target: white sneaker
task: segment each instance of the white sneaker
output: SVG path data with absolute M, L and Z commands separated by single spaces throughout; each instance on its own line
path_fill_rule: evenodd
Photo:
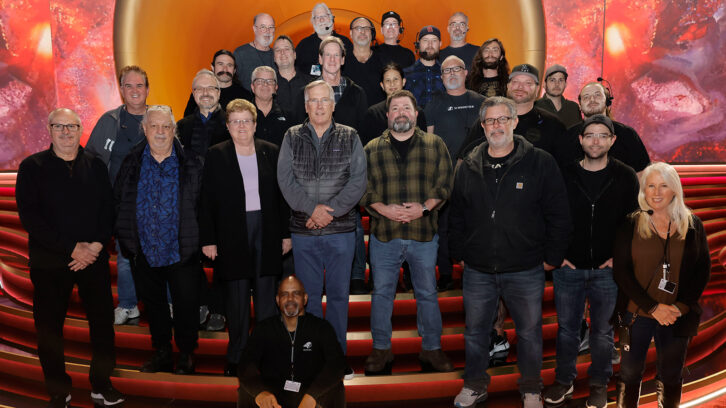
M 464 386 L 455 398 L 454 405 L 458 408 L 462 408 L 473 407 L 479 402 L 485 401 L 488 395 L 486 391 L 478 392 L 465 386 Z
M 170 311 L 170 316 L 172 320 L 174 317 L 174 310 L 173 305 L 172 303 L 168 303 Z
M 123 308 L 119 306 L 114 309 L 114 325 L 122 325 L 126 323 L 130 319 L 138 318 L 140 315 L 137 305 L 130 309 Z
M 543 406 L 541 395 L 537 393 L 525 393 L 522 398 L 523 408 L 542 408 Z

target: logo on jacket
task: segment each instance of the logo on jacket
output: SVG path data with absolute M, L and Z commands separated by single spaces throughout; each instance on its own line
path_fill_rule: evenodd
M 517 182 L 515 186 L 516 189 L 521 190 L 523 189 L 523 184 L 524 186 L 523 182 Z
M 303 345 L 303 351 L 312 351 L 312 343 L 309 341 Z

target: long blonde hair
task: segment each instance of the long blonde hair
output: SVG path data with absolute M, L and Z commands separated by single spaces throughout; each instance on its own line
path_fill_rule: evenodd
M 678 174 L 673 166 L 663 162 L 653 162 L 644 169 L 639 179 L 640 186 L 638 196 L 638 200 L 640 209 L 631 215 L 636 221 L 636 225 L 637 231 L 642 238 L 650 238 L 652 234 L 650 215 L 646 212 L 653 209 L 648 204 L 645 198 L 646 181 L 650 174 L 654 172 L 658 172 L 668 186 L 674 193 L 674 197 L 667 209 L 669 216 L 676 228 L 678 234 L 677 239 L 685 239 L 688 229 L 693 223 L 691 210 L 685 205 L 682 186 Z

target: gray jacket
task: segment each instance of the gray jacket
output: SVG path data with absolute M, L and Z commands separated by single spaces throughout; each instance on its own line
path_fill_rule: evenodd
M 112 150 L 120 129 L 120 112 L 124 105 L 120 106 L 104 113 L 99 119 L 93 129 L 86 145 L 85 149 L 98 157 L 108 166 L 110 161 L 111 152 Z
M 348 126 L 333 123 L 320 140 L 310 128 L 307 119 L 303 124 L 294 126 L 286 132 L 280 151 L 277 176 L 281 191 L 292 211 L 289 232 L 308 235 L 323 235 L 354 231 L 356 224 L 356 206 L 366 189 L 366 161 L 362 146 L 356 130 Z M 333 208 L 333 221 L 325 228 L 314 230 L 307 229 L 305 224 L 318 204 L 324 204 Z

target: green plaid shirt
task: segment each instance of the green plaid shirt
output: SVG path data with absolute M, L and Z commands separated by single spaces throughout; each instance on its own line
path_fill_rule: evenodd
M 430 198 L 446 200 L 451 193 L 453 182 L 453 171 L 449 153 L 443 140 L 438 136 L 424 132 L 417 127 L 409 145 L 409 151 L 404 161 L 390 142 L 390 131 L 386 130 L 383 134 L 367 144 L 364 149 L 367 161 L 367 189 L 361 201 L 371 216 L 370 221 L 371 231 L 380 241 L 387 242 L 395 238 L 413 240 L 422 242 L 431 241 L 436 233 L 438 224 L 438 211 L 434 209 L 428 217 L 422 217 L 406 224 L 395 222 L 381 215 L 369 206 L 380 201 L 384 204 L 400 204 L 406 202 L 417 202 L 421 203 Z

